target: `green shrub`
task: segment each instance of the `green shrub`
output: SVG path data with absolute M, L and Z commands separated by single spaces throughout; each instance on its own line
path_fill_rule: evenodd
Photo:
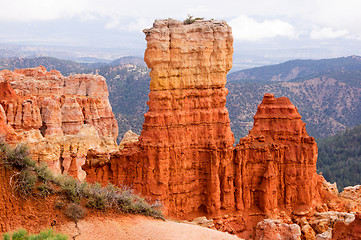
M 122 191 L 121 191 L 117 197 L 117 203 L 119 210 L 120 210 L 126 213 L 130 213 L 134 212 L 133 205 L 134 200 L 134 196 L 131 191 L 130 191 L 126 189 Z
M 37 188 L 39 191 L 40 196 L 45 197 L 46 197 L 53 193 L 54 189 L 52 187 L 49 183 L 41 183 Z
M 65 174 L 56 176 L 53 174 L 46 164 L 37 165 L 30 157 L 26 145 L 19 145 L 15 147 L 11 147 L 0 139 L 0 158 L 6 166 L 20 171 L 15 171 L 11 178 L 10 183 L 14 190 L 22 197 L 26 197 L 35 193 L 41 196 L 46 197 L 52 194 L 58 194 L 71 202 L 65 209 L 66 202 L 59 203 L 55 203 L 54 208 L 63 209 L 66 216 L 75 221 L 83 218 L 87 211 L 77 203 L 83 202 L 88 207 L 103 210 L 113 208 L 125 213 L 141 214 L 163 219 L 161 211 L 161 205 L 158 203 L 154 204 L 150 204 L 143 199 L 136 195 L 129 189 L 124 187 L 120 188 L 111 184 L 106 187 L 102 187 L 99 183 L 92 184 L 85 182 L 81 182 L 74 178 Z
M 194 18 L 192 18 L 194 17 L 188 14 L 188 18 L 183 21 L 184 26 L 185 25 L 188 25 L 193 23 L 197 20 L 201 20 L 205 19 L 203 17 L 199 18 L 200 17 Z
M 106 206 L 106 202 L 105 199 L 99 198 L 91 198 L 93 197 L 89 198 L 86 204 L 86 207 L 93 208 L 100 210 L 104 210 Z
M 9 167 L 14 168 L 21 170 L 25 169 L 29 167 L 35 167 L 36 163 L 36 162 L 32 160 L 29 154 L 28 147 L 27 145 L 23 144 L 19 144 L 14 147 L 10 147 L 10 146 L 3 142 L 1 148 L 0 148 L 2 152 L 3 157 L 2 158 L 3 162 Z
M 11 234 L 7 233 L 3 234 L 3 239 L 6 240 L 67 240 L 68 238 L 66 235 L 60 234 L 55 233 L 52 229 L 49 229 L 42 231 L 38 234 L 33 235 L 29 235 L 27 231 L 24 229 L 19 229 Z
M 86 209 L 85 209 L 80 205 L 77 203 L 71 203 L 66 207 L 64 212 L 67 217 L 75 222 L 76 222 L 81 219 L 83 219 L 86 214 Z
M 89 184 L 85 182 L 85 183 L 82 184 L 82 193 L 83 197 L 88 199 L 87 203 L 86 204 L 87 207 L 95 208 L 100 210 L 104 210 L 107 206 L 108 201 L 107 197 L 108 193 L 106 188 L 102 188 L 100 184 L 98 183 L 93 184 Z
M 28 232 L 24 229 L 19 229 L 19 230 L 13 233 L 12 235 L 12 239 L 15 240 L 24 240 L 28 238 Z
M 65 174 L 63 175 L 58 175 L 55 181 L 61 188 L 62 191 L 68 199 L 74 202 L 79 202 L 80 200 L 80 195 L 81 183 L 76 179 L 72 177 Z
M 34 169 L 40 179 L 45 183 L 52 181 L 54 181 L 54 177 L 55 178 L 53 173 L 45 163 L 41 163 L 41 164 L 36 165 Z
M 8 233 L 4 233 L 3 236 L 3 240 L 10 240 L 11 238 L 9 234 Z
M 19 170 L 21 172 L 16 172 L 12 175 L 10 179 L 10 183 L 13 188 L 20 196 L 25 197 L 31 194 L 36 185 L 37 179 L 37 175 L 31 170 L 37 163 L 31 159 L 28 149 L 27 145 L 23 144 L 19 144 L 14 147 L 12 147 L 2 140 L 0 140 L 0 155 L 2 162 L 7 168 Z
M 0 158 L 4 164 L 7 157 L 7 154 L 9 150 L 10 146 L 7 144 L 6 143 L 2 137 L 0 135 Z
M 61 234 L 57 234 L 51 229 L 49 229 L 41 232 L 37 235 L 31 235 L 29 239 L 30 240 L 66 240 L 69 238 L 65 235 Z
M 31 195 L 37 181 L 37 177 L 35 173 L 29 169 L 23 169 L 25 170 L 21 171 L 15 179 L 13 188 L 18 192 L 18 194 L 21 196 L 25 198 L 30 195 Z

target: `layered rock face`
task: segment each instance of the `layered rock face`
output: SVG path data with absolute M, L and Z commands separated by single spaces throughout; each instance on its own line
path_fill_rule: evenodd
M 30 145 L 33 158 L 39 161 L 46 161 L 55 172 L 68 172 L 81 179 L 85 179 L 85 173 L 81 168 L 82 162 L 85 162 L 85 157 L 89 148 L 96 148 L 103 142 L 111 143 L 115 147 L 115 139 L 118 133 L 118 128 L 108 98 L 108 92 L 104 77 L 88 75 L 77 75 L 65 77 L 55 70 L 48 71 L 42 66 L 36 68 L 11 71 L 5 70 L 0 72 L 0 93 L 1 113 L 1 118 L 8 129 L 4 135 L 11 136 L 10 141 L 26 141 Z M 67 166 L 75 166 L 75 170 Z
M 226 75 L 232 66 L 233 40 L 230 27 L 223 21 L 201 21 L 185 26 L 181 21 L 171 20 L 156 21 L 151 29 L 144 30 L 147 42 L 147 49 L 145 53 L 145 60 L 151 71 L 151 78 L 149 100 L 148 104 L 149 110 L 145 115 L 145 120 L 138 144 L 127 146 L 120 152 L 111 156 L 110 165 L 112 182 L 122 185 L 130 185 L 143 194 L 162 201 L 166 207 L 168 214 L 175 216 L 183 216 L 192 212 L 217 212 L 225 203 L 228 207 L 233 205 L 233 167 L 232 163 L 234 138 L 229 124 L 230 122 L 225 104 L 228 91 L 225 87 L 226 81 Z M 98 174 L 93 180 L 109 173 L 96 173 L 92 170 L 87 170 L 89 179 Z
M 134 143 L 139 141 L 139 135 L 138 135 L 131 130 L 128 130 L 124 135 L 120 143 L 119 144 L 119 148 L 124 148 L 124 145 L 127 144 Z
M 7 124 L 7 118 L 6 113 L 1 104 L 0 107 L 0 135 L 4 137 L 6 141 L 12 141 L 16 140 L 14 139 L 16 135 L 13 128 Z M 14 97 L 17 98 L 17 96 L 13 89 L 11 87 L 8 81 L 4 82 L 0 82 L 0 98 L 3 99 L 10 99 Z
M 224 21 L 203 21 L 184 26 L 182 22 L 171 20 L 165 21 L 156 21 L 153 28 L 145 30 L 147 45 L 145 60 L 151 71 L 151 78 L 149 100 L 148 104 L 149 110 L 145 115 L 145 121 L 140 138 L 140 147 L 146 159 L 148 167 L 143 173 L 147 181 L 145 194 L 149 194 L 166 201 L 170 213 L 178 215 L 200 210 L 210 212 L 216 212 L 222 207 L 222 203 L 232 205 L 232 198 L 233 186 L 229 181 L 233 176 L 232 160 L 234 139 L 230 126 L 230 122 L 225 104 L 228 91 L 225 87 L 227 73 L 232 67 L 233 40 L 230 27 Z

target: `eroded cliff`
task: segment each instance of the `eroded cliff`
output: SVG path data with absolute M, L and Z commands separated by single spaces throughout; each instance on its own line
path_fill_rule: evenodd
M 68 173 L 80 179 L 85 179 L 85 173 L 81 168 L 85 160 L 87 151 L 91 148 L 100 148 L 105 145 L 107 150 L 116 148 L 115 140 L 118 133 L 118 127 L 109 103 L 107 86 L 104 78 L 100 76 L 86 75 L 75 75 L 68 77 L 63 76 L 56 70 L 47 71 L 43 66 L 31 69 L 23 69 L 12 71 L 4 70 L 0 72 L 0 121 L 2 134 L 10 141 L 16 142 L 23 141 L 30 145 L 33 158 L 38 161 L 46 162 L 55 173 Z

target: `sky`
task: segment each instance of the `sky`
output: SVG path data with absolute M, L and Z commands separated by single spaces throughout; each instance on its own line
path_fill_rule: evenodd
M 232 28 L 234 39 L 235 57 L 249 62 L 256 61 L 258 65 L 263 61 L 279 60 L 297 58 L 324 58 L 354 55 L 361 55 L 361 0 L 355 0 L 221 0 L 209 0 L 205 1 L 195 0 L 170 1 L 151 0 L 133 0 L 129 1 L 117 0 L 0 0 L 0 43 L 68 46 L 115 49 L 126 49 L 135 55 L 141 55 L 146 45 L 142 29 L 151 27 L 155 19 L 173 18 L 183 20 L 189 15 L 200 17 L 226 20 Z

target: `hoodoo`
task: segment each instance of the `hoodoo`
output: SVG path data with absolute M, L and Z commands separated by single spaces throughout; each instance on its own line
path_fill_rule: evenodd
M 89 166 L 84 166 L 89 180 L 99 180 L 99 176 L 108 176 L 103 181 L 111 181 L 116 184 L 132 186 L 141 193 L 161 201 L 166 207 L 167 213 L 174 216 L 182 216 L 195 212 L 203 212 L 213 213 L 225 207 L 234 206 L 233 187 L 234 168 L 232 163 L 234 138 L 230 126 L 230 122 L 225 104 L 228 91 L 225 87 L 226 81 L 226 74 L 232 67 L 233 40 L 230 27 L 223 21 L 198 21 L 188 26 L 179 21 L 169 19 L 155 21 L 153 28 L 144 30 L 147 42 L 147 49 L 145 53 L 145 60 L 151 71 L 151 78 L 149 100 L 148 104 L 149 110 L 145 115 L 145 122 L 138 142 L 132 145 L 126 146 L 123 151 L 111 155 L 108 167 L 102 166 L 99 170 L 90 166 L 92 161 L 88 162 Z M 110 169 L 109 174 L 106 169 Z M 98 163 L 102 161 L 93 161 Z
M 262 212 L 270 214 L 274 213 L 282 209 L 299 210 L 306 209 L 321 201 L 322 196 L 322 183 L 324 179 L 316 173 L 317 149 L 317 145 L 314 139 L 307 134 L 305 126 L 297 109 L 286 97 L 275 98 L 272 94 L 265 94 L 262 102 L 258 107 L 257 113 L 254 117 L 254 125 L 250 133 L 237 144 L 235 161 L 236 165 L 236 179 L 235 183 L 236 189 L 237 209 L 255 209 L 259 208 Z

